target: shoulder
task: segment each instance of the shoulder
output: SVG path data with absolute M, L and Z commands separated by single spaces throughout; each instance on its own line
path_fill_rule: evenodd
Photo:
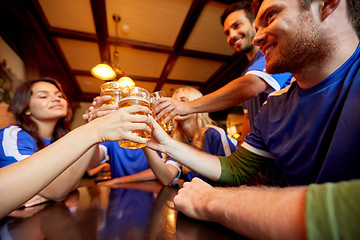
M 212 125 L 211 125 L 209 126 L 208 126 L 205 132 L 205 136 L 216 136 L 220 137 L 222 133 L 226 133 L 225 132 L 222 128 Z
M 227 137 L 228 139 L 226 132 L 221 128 L 217 126 L 211 125 L 206 129 L 205 134 L 205 142 L 208 144 L 216 144 L 219 142 L 226 142 Z
M 264 55 L 260 52 L 261 53 L 257 53 L 253 60 L 252 60 L 249 62 L 248 71 L 256 70 L 260 71 L 264 71 L 266 63 Z
M 278 108 L 278 105 L 286 104 L 288 104 L 289 103 L 285 103 L 289 101 L 291 97 L 288 96 L 291 95 L 292 92 L 296 91 L 296 83 L 292 82 L 292 84 L 278 91 L 271 92 L 268 96 L 267 100 L 264 102 L 263 106 L 267 106 L 263 108 L 265 108 L 268 106 L 268 102 L 271 102 L 271 106 L 275 108 L 275 109 Z M 261 109 L 260 113 L 262 111 Z
M 2 138 L 30 138 L 32 139 L 31 135 L 18 126 L 14 125 L 13 125 L 0 129 L 0 133 Z

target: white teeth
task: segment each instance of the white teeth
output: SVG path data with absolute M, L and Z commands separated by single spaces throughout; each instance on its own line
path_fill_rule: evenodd
M 274 48 L 272 47 L 270 47 L 265 50 L 265 54 L 266 56 L 268 52 Z
M 239 39 L 234 43 L 236 44 L 240 43 L 241 39 Z

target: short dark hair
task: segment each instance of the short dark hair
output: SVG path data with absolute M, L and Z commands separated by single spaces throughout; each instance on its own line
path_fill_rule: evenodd
M 233 12 L 240 10 L 244 10 L 246 14 L 246 16 L 252 24 L 253 21 L 254 23 L 255 17 L 251 9 L 251 1 L 247 0 L 245 0 L 243 1 L 234 3 L 228 6 L 224 11 L 220 18 L 222 26 L 223 24 L 224 26 L 225 19 Z
M 360 13 L 359 15 L 360 9 L 360 1 L 358 0 L 346 0 L 347 2 L 347 9 L 348 17 L 353 26 L 353 27 L 358 35 L 359 37 L 360 29 Z M 252 11 L 255 16 L 257 15 L 261 4 L 262 4 L 263 0 L 253 0 L 251 4 Z M 308 9 L 313 1 L 314 0 L 300 0 L 304 9 Z

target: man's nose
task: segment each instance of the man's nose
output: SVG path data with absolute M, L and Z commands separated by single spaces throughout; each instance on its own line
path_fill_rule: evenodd
M 252 44 L 259 47 L 261 46 L 265 37 L 265 34 L 262 29 L 258 29 L 253 39 Z
M 230 29 L 229 32 L 229 37 L 232 38 L 236 37 L 237 35 L 237 31 L 233 29 Z

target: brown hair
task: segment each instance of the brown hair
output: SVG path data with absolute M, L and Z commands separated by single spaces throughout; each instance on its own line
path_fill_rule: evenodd
M 234 3 L 228 6 L 224 11 L 220 18 L 222 26 L 223 24 L 224 26 L 225 19 L 233 12 L 240 10 L 244 10 L 246 14 L 246 16 L 249 20 L 252 23 L 255 19 L 255 17 L 252 11 L 251 6 L 251 1 L 247 0 L 245 0 L 243 1 Z
M 347 0 L 347 9 L 348 17 L 353 26 L 359 38 L 360 26 L 360 13 L 359 15 L 360 9 L 360 1 L 358 0 Z M 251 7 L 254 15 L 256 16 L 263 1 L 264 0 L 253 0 L 251 4 Z M 314 0 L 300 0 L 304 9 L 309 9 L 310 6 L 313 1 Z
M 32 80 L 24 82 L 21 86 L 18 87 L 10 104 L 10 108 L 15 118 L 17 125 L 32 136 L 36 143 L 39 150 L 45 147 L 44 143 L 39 135 L 39 131 L 38 126 L 26 113 L 29 108 L 30 99 L 33 93 L 32 91 L 32 87 L 35 83 L 40 82 L 47 82 L 53 84 L 62 94 L 64 98 L 68 103 L 67 115 L 63 118 L 58 121 L 53 132 L 53 141 L 56 141 L 70 131 L 70 122 L 72 114 L 71 106 L 62 89 L 60 84 L 57 80 L 49 78 L 42 78 L 40 79 Z

